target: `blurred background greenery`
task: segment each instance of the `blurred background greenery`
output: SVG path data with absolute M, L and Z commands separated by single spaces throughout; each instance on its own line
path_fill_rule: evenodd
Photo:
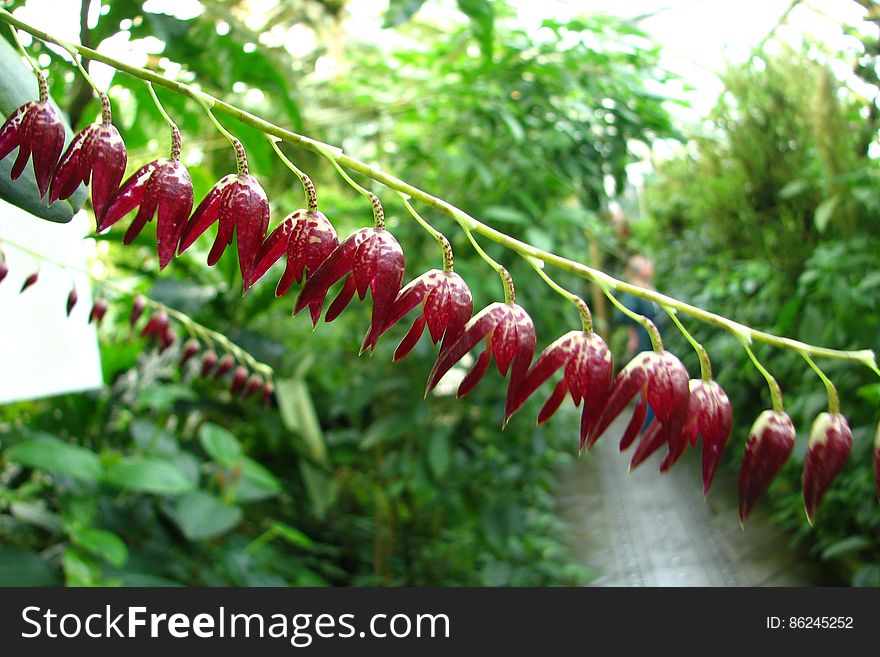
M 420 0 L 392 0 L 377 33 L 350 39 L 345 0 L 272 1 L 256 20 L 247 1 L 202 0 L 193 15 L 163 13 L 146 3 L 82 1 L 80 39 L 84 44 L 146 43 L 146 64 L 301 133 L 338 145 L 542 248 L 619 273 L 628 254 L 647 253 L 658 263 L 657 288 L 755 327 L 838 348 L 877 348 L 880 254 L 876 103 L 849 88 L 836 72 L 841 62 L 875 92 L 878 38 L 851 31 L 862 43 L 857 59 L 815 43 L 763 50 L 726 71 L 717 105 L 696 129 L 673 119 L 682 101 L 638 21 L 593 14 L 570 20 L 547 19 L 539 31 L 521 28 L 514 8 L 501 1 L 459 0 L 425 20 Z M 577 421 L 565 416 L 536 429 L 534 400 L 502 431 L 504 383 L 494 371 L 462 402 L 449 393 L 421 398 L 435 352 L 424 339 L 405 361 L 393 365 L 390 354 L 406 327 L 391 329 L 371 358 L 356 355 L 370 312 L 362 303 L 313 333 L 306 317 L 290 318 L 295 291 L 280 301 L 273 298 L 276 268 L 242 299 L 233 251 L 212 269 L 203 265 L 212 240 L 207 235 L 159 276 L 150 226 L 132 247 L 121 247 L 122 228 L 99 238 L 103 275 L 182 311 L 233 340 L 276 370 L 276 400 L 270 408 L 229 396 L 226 385 L 177 370 L 177 348 L 159 354 L 130 333 L 126 302 L 113 303 L 100 333 L 104 390 L 0 406 L 0 582 L 9 584 L 238 585 L 548 585 L 588 583 L 590 576 L 570 555 L 553 496 L 556 472 L 576 455 Z M 793 540 L 830 565 L 839 583 L 880 585 L 880 511 L 873 488 L 870 447 L 880 403 L 880 387 L 866 369 L 828 363 L 855 434 L 853 458 L 828 495 L 816 529 L 804 521 L 799 485 L 806 430 L 825 403 L 824 389 L 795 354 L 758 349 L 786 392 L 787 407 L 799 429 L 799 446 L 765 501 Z M 736 424 L 724 467 L 737 468 L 749 424 L 768 403 L 765 386 L 732 337 L 689 323 L 712 354 L 717 376 L 734 403 Z M 234 170 L 234 154 L 197 105 L 160 89 L 159 96 L 184 133 L 183 158 L 193 176 L 197 203 L 218 178 Z M 108 90 L 133 169 L 167 151 L 164 125 L 143 84 L 118 73 Z M 540 348 L 578 324 L 577 314 L 508 253 L 486 247 L 518 280 L 518 299 L 535 320 Z M 318 157 L 290 148 L 285 151 L 317 184 L 321 208 L 343 237 L 371 220 L 370 208 Z M 301 188 L 257 131 L 220 117 L 244 144 L 272 205 L 272 225 L 303 204 Z M 77 130 L 94 120 L 99 108 L 82 78 L 55 51 L 33 44 L 50 74 L 51 91 Z M 406 251 L 408 279 L 442 262 L 435 242 L 411 220 L 395 196 L 373 186 L 386 205 L 389 226 Z M 500 298 L 500 284 L 447 218 L 419 208 L 454 243 L 458 270 L 472 288 L 476 309 Z M 657 143 L 685 145 L 659 161 L 637 190 L 628 181 L 627 170 Z M 624 338 L 598 302 L 594 309 L 619 361 L 624 359 Z M 695 373 L 698 367 L 683 339 L 668 330 L 666 342 Z M 559 274 L 558 281 L 594 300 L 584 282 Z

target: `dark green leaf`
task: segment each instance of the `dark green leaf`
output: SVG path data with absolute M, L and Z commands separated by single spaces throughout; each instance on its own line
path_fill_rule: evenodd
M 11 447 L 5 452 L 6 458 L 11 461 L 30 467 L 67 475 L 85 481 L 97 481 L 101 476 L 101 465 L 99 457 L 88 449 L 71 444 L 49 436 L 43 438 L 26 440 Z
M 146 457 L 130 457 L 122 460 L 107 469 L 104 478 L 106 482 L 127 490 L 168 495 L 183 493 L 192 490 L 193 485 L 183 472 L 178 467 L 167 461 L 156 458 Z
M 187 538 L 192 541 L 209 539 L 227 532 L 239 524 L 243 516 L 241 507 L 226 505 L 218 498 L 204 491 L 195 491 L 181 497 L 175 505 L 171 514 L 173 519 Z

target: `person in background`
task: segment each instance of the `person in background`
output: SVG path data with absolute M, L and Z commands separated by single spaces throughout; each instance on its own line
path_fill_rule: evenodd
M 636 255 L 629 259 L 625 272 L 625 276 L 627 281 L 640 287 L 651 289 L 654 275 L 654 268 L 652 262 L 644 256 Z M 628 360 L 635 356 L 639 352 L 653 349 L 648 333 L 642 325 L 621 312 L 617 317 L 627 325 L 628 335 L 627 350 Z M 644 316 L 656 323 L 659 309 L 655 303 L 630 294 L 625 294 L 620 297 L 622 304 L 634 312 Z
M 618 312 L 617 316 L 618 320 L 627 326 L 628 335 L 627 348 L 627 362 L 640 352 L 653 350 L 652 344 L 647 330 L 640 324 L 622 312 Z M 628 260 L 624 278 L 629 282 L 640 287 L 653 289 L 654 268 L 653 263 L 646 257 L 639 255 L 635 255 Z M 629 294 L 624 294 L 620 296 L 621 303 L 630 310 L 646 317 L 657 324 L 660 309 L 654 302 Z M 646 427 L 654 417 L 653 410 L 648 406 L 645 422 L 642 428 Z

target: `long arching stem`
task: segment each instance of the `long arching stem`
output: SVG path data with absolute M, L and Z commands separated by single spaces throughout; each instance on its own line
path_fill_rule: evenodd
M 339 148 L 290 131 L 184 83 L 169 79 L 153 71 L 130 65 L 85 46 L 76 45 L 77 52 L 91 59 L 101 62 L 136 78 L 150 82 L 196 100 L 208 100 L 213 108 L 265 133 L 327 158 L 339 168 L 345 168 L 370 178 L 397 192 L 401 192 L 448 215 L 465 229 L 497 243 L 520 255 L 532 257 L 596 283 L 604 290 L 627 293 L 672 308 L 705 323 L 727 330 L 750 341 L 757 341 L 816 357 L 823 357 L 859 363 L 869 368 L 880 376 L 873 351 L 867 349 L 854 351 L 833 349 L 809 344 L 749 327 L 731 319 L 668 296 L 657 291 L 630 284 L 583 264 L 535 247 L 488 226 L 445 200 L 432 195 L 392 175 L 346 154 Z M 0 7 L 0 19 L 44 41 L 61 44 L 61 39 L 21 21 Z

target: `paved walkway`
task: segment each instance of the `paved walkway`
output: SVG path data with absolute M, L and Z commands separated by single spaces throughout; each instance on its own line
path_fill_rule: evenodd
M 629 474 L 627 470 L 632 448 L 625 454 L 618 453 L 618 442 L 626 422 L 619 420 L 577 464 L 562 473 L 557 495 L 563 516 L 570 527 L 571 546 L 579 561 L 597 575 L 592 586 L 780 586 L 821 585 L 822 574 L 816 566 L 788 547 L 788 539 L 772 526 L 763 509 L 756 508 L 743 531 L 737 516 L 735 475 L 719 472 L 707 499 L 703 500 L 698 450 L 690 450 L 670 472 L 662 476 L 658 471 L 659 454 Z

